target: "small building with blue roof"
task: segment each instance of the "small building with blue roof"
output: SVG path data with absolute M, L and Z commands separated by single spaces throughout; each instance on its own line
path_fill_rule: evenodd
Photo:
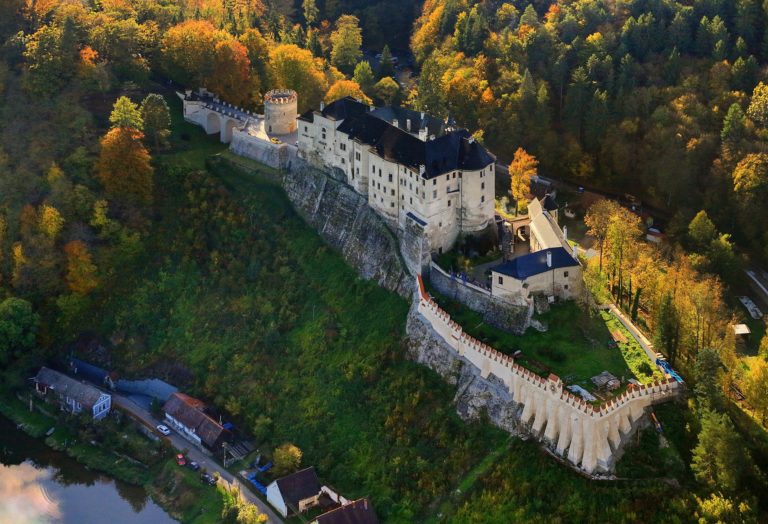
M 573 299 L 581 292 L 582 279 L 581 265 L 569 251 L 562 247 L 558 247 L 538 251 L 515 258 L 492 268 L 492 295 L 515 302 L 526 299 L 532 295 L 540 295 L 551 296 L 561 300 Z

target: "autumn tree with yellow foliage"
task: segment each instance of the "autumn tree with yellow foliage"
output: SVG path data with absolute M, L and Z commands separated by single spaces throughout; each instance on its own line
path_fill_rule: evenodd
M 537 172 L 538 160 L 533 156 L 529 154 L 522 148 L 518 148 L 515 153 L 512 161 L 509 166 L 509 170 L 511 189 L 511 193 L 516 202 L 516 208 L 518 212 L 527 207 L 527 200 L 530 194 L 530 188 L 532 177 L 536 176 Z

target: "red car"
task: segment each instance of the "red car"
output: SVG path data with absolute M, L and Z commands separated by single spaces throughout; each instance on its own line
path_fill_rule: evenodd
M 183 466 L 186 464 L 186 460 L 183 454 L 178 454 L 177 453 L 176 458 L 177 465 L 182 466 Z

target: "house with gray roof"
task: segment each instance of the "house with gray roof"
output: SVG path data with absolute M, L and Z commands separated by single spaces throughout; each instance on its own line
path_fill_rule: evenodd
M 84 411 L 90 413 L 94 421 L 106 417 L 111 408 L 111 396 L 95 387 L 75 380 L 64 374 L 43 366 L 33 379 L 37 393 L 43 396 L 53 395 L 58 399 L 61 409 L 76 414 Z
M 205 404 L 200 400 L 179 392 L 173 392 L 163 406 L 166 422 L 188 440 L 198 445 L 202 445 L 214 451 L 219 450 L 224 442 L 230 439 L 230 432 L 215 420 L 205 413 Z
M 284 517 L 300 513 L 318 505 L 322 491 L 318 477 L 313 467 L 309 467 L 278 479 L 268 485 L 266 494 L 268 502 Z

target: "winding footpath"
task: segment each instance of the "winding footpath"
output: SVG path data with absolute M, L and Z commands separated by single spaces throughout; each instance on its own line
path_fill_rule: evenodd
M 171 429 L 172 433 L 168 436 L 163 438 L 167 439 L 175 449 L 186 454 L 188 458 L 197 462 L 210 473 L 217 472 L 230 489 L 234 487 L 239 491 L 245 501 L 255 505 L 268 519 L 267 523 L 276 524 L 282 524 L 283 520 L 276 514 L 268 504 L 259 498 L 246 486 L 242 482 L 207 455 L 179 435 Z M 113 405 L 128 413 L 154 431 L 156 426 L 159 422 L 146 410 L 128 398 L 115 392 L 111 392 Z

